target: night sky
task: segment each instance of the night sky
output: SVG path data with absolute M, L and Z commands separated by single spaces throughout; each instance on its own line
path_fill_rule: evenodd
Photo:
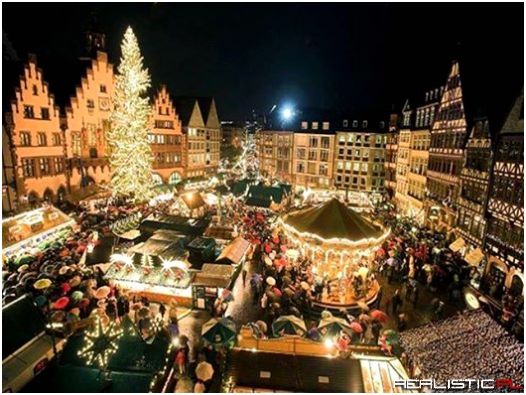
M 491 77 L 517 75 L 523 78 L 524 60 L 524 3 L 504 4 L 475 3 L 405 4 L 387 3 L 365 4 L 285 4 L 275 3 L 253 4 L 215 4 L 115 3 L 53 4 L 3 3 L 3 29 L 20 59 L 26 61 L 28 52 L 35 53 L 52 90 L 59 99 L 73 92 L 80 79 L 76 68 L 70 67 L 84 51 L 86 30 L 91 20 L 90 13 L 96 10 L 102 30 L 106 33 L 107 49 L 111 60 L 116 64 L 120 55 L 119 45 L 127 25 L 131 25 L 138 37 L 146 66 L 150 69 L 154 86 L 164 82 L 174 95 L 215 95 L 221 119 L 242 119 L 248 117 L 252 109 L 261 112 L 269 111 L 273 104 L 301 107 L 336 108 L 347 111 L 389 111 L 392 104 L 400 105 L 407 96 L 445 82 L 450 64 L 458 51 L 464 51 L 481 63 L 481 73 L 493 73 Z

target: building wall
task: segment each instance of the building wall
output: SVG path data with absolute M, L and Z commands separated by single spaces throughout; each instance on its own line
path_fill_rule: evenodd
M 332 177 L 333 173 L 333 165 L 335 136 L 333 134 L 321 133 L 313 131 L 309 132 L 294 133 L 294 138 L 292 160 L 293 183 L 297 189 L 298 187 L 309 188 L 321 188 L 323 189 L 332 187 L 333 183 Z
M 398 150 L 396 172 L 396 192 L 395 196 L 399 203 L 399 208 L 405 211 L 409 212 L 409 206 L 407 194 L 408 190 L 408 178 L 410 154 L 411 140 L 412 137 L 410 129 L 401 129 L 399 135 Z
M 498 137 L 495 153 L 495 158 L 492 170 L 492 178 L 489 190 L 489 199 L 487 208 L 488 224 L 485 242 L 486 251 L 503 262 L 509 267 L 518 267 L 524 272 L 524 124 L 523 91 L 521 96 L 517 99 Z
M 190 178 L 195 178 L 206 177 L 218 170 L 220 158 L 221 128 L 214 100 L 212 100 L 209 108 L 202 106 L 208 112 L 203 114 L 200 104 L 196 99 L 189 122 L 183 129 L 187 137 L 187 165 L 185 177 Z
M 12 140 L 13 158 L 16 167 L 17 187 L 17 194 L 23 204 L 34 204 L 41 199 L 45 199 L 54 201 L 59 193 L 63 196 L 66 192 L 67 181 L 65 171 L 66 167 L 65 158 L 65 143 L 59 117 L 59 108 L 55 106 L 53 95 L 49 91 L 48 84 L 44 81 L 42 72 L 37 66 L 36 57 L 32 56 L 25 67 L 15 94 L 11 107 L 12 124 L 9 131 Z
M 154 167 L 154 175 L 159 183 L 170 184 L 175 184 L 181 181 L 184 173 L 183 164 L 183 145 L 185 142 L 182 131 L 182 124 L 177 113 L 166 87 L 163 85 L 157 92 L 154 98 L 151 122 L 152 132 L 149 136 L 150 141 L 154 158 L 153 169 Z
M 429 153 L 428 180 L 429 213 L 426 217 L 430 218 L 430 224 L 442 229 L 450 230 L 456 225 L 457 215 L 456 211 L 453 207 L 457 199 L 460 187 L 459 178 L 464 159 L 464 145 L 466 138 L 466 123 L 462 99 L 462 93 L 459 64 L 454 62 L 449 75 L 433 124 L 431 132 L 431 140 Z
M 110 127 L 110 114 L 113 108 L 112 99 L 114 95 L 114 67 L 108 60 L 107 54 L 103 52 L 97 52 L 97 57 L 91 60 L 91 64 L 87 68 L 85 76 L 81 78 L 81 83 L 76 89 L 75 95 L 71 97 L 70 107 L 66 109 L 66 119 L 68 130 L 66 134 L 67 146 L 67 157 L 71 159 L 72 169 L 70 183 L 72 190 L 80 188 L 82 175 L 89 178 L 89 182 L 109 184 L 110 180 L 110 170 L 108 160 L 109 153 L 106 138 L 106 134 Z
M 416 130 L 411 132 L 411 144 L 409 152 L 409 163 L 407 177 L 407 197 L 408 207 L 410 211 L 409 214 L 414 217 L 420 222 L 425 218 L 424 209 L 424 204 L 426 193 L 427 177 L 427 171 L 429 155 L 430 132 L 427 128 L 422 130 Z
M 492 161 L 492 145 L 490 136 L 488 119 L 476 121 L 472 128 L 469 140 L 468 140 L 465 151 L 466 159 L 460 175 L 460 192 L 457 200 L 458 212 L 458 217 L 457 232 L 477 247 L 482 247 L 486 226 L 486 218 L 485 213 L 489 191 L 490 173 Z
M 351 191 L 384 193 L 385 189 L 384 183 L 385 175 L 385 157 L 386 135 L 368 132 L 352 131 L 336 131 L 336 144 L 334 160 L 334 172 L 333 174 L 335 186 L 339 189 L 347 189 Z

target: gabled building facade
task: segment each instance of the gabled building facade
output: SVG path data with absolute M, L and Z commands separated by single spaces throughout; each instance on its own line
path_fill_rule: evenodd
M 457 216 L 455 205 L 460 189 L 460 174 L 464 161 L 464 148 L 466 137 L 466 121 L 462 97 L 461 76 L 458 62 L 454 62 L 452 66 L 433 122 L 429 152 L 429 161 L 427 175 L 428 204 L 426 217 L 434 228 L 438 230 L 452 231 L 456 224 Z
M 108 159 L 109 154 L 105 136 L 110 127 L 110 115 L 113 107 L 112 100 L 114 93 L 114 66 L 108 62 L 107 53 L 99 51 L 87 67 L 85 76 L 81 78 L 81 83 L 77 86 L 75 94 L 70 100 L 70 106 L 66 108 L 66 122 L 68 130 L 66 135 L 67 151 L 67 156 L 70 168 L 70 186 L 73 191 L 90 184 L 108 184 L 110 180 L 110 171 Z
M 182 124 L 165 85 L 162 85 L 154 97 L 153 102 L 152 125 L 152 132 L 149 136 L 150 143 L 152 147 L 152 151 L 154 158 L 153 166 L 154 172 L 154 177 L 157 184 L 175 184 L 179 182 L 183 179 L 184 169 L 184 156 L 186 139 L 182 132 Z
M 412 218 L 422 225 L 425 221 L 425 212 L 424 207 L 427 185 L 427 172 L 429 156 L 430 136 L 430 131 L 443 89 L 436 88 L 425 92 L 424 97 L 419 97 L 414 100 L 416 104 L 413 109 L 407 100 L 402 111 L 402 123 L 399 134 L 397 161 L 397 185 L 396 196 L 398 203 L 398 207 L 404 215 Z
M 38 68 L 36 57 L 30 55 L 28 64 L 24 66 L 23 75 L 19 80 L 19 85 L 15 90 L 15 97 L 12 102 L 10 112 L 7 116 L 9 120 L 5 126 L 10 140 L 16 180 L 17 195 L 21 204 L 33 206 L 41 200 L 53 201 L 66 195 L 68 182 L 66 171 L 65 153 L 66 147 L 64 126 L 61 125 L 59 109 L 55 104 L 54 97 L 43 77 L 42 70 Z
M 485 242 L 485 248 L 488 253 L 498 258 L 510 268 L 517 268 L 524 272 L 524 175 L 524 105 L 523 101 L 524 95 L 523 89 L 507 117 L 497 138 L 494 163 L 491 170 L 492 178 L 489 190 L 489 199 L 487 208 L 488 218 L 488 224 Z
M 184 178 L 204 178 L 218 170 L 220 157 L 221 127 L 214 98 L 190 97 L 177 97 L 173 100 L 182 121 L 182 129 L 183 133 L 186 137 L 186 147 L 183 160 L 186 164 Z
M 476 246 L 482 246 L 484 238 L 486 223 L 485 212 L 488 198 L 490 178 L 493 157 L 492 148 L 492 144 L 488 118 L 485 116 L 475 119 L 466 145 L 465 152 L 466 159 L 460 175 L 460 193 L 457 199 L 458 213 L 458 221 L 456 229 L 461 236 Z

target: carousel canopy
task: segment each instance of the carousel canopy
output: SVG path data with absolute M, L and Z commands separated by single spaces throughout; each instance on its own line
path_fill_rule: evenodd
M 312 207 L 287 214 L 282 217 L 282 222 L 292 228 L 298 233 L 304 233 L 314 235 L 326 239 L 343 239 L 351 241 L 359 241 L 365 239 L 375 239 L 379 238 L 385 234 L 385 230 L 381 229 L 362 217 L 361 215 L 349 209 L 337 199 L 333 198 L 325 203 Z

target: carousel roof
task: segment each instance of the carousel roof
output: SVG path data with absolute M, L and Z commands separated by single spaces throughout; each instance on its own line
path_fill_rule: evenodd
M 354 211 L 349 209 L 337 199 L 334 198 L 322 204 L 297 211 L 287 214 L 282 217 L 282 222 L 291 227 L 298 233 L 308 233 L 324 239 L 343 239 L 351 241 L 360 241 L 366 239 L 376 239 L 386 234 L 385 230 L 373 224 Z

